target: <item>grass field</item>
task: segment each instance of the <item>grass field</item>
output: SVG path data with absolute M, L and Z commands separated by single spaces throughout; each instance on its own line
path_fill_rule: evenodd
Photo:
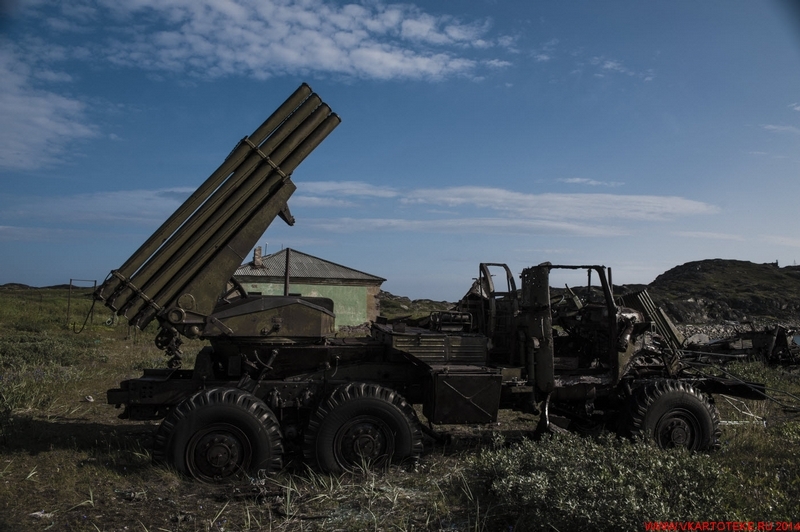
M 453 439 L 446 445 L 429 442 L 419 463 L 363 475 L 322 476 L 293 461 L 276 477 L 251 479 L 230 485 L 208 486 L 184 479 L 170 469 L 150 463 L 154 422 L 122 422 L 113 406 L 105 405 L 105 391 L 124 379 L 139 376 L 143 368 L 164 366 L 165 356 L 151 343 L 155 331 L 138 332 L 112 320 L 106 308 L 96 307 L 93 320 L 78 334 L 91 303 L 88 290 L 73 292 L 67 319 L 67 290 L 0 290 L 0 530 L 160 531 L 321 530 L 519 531 L 524 530 L 644 530 L 646 521 L 800 522 L 800 422 L 784 419 L 775 405 L 717 400 L 724 422 L 721 450 L 711 454 L 664 452 L 611 437 L 594 439 L 565 435 L 534 442 L 528 439 L 536 418 L 504 411 L 498 424 L 488 427 L 446 427 Z M 797 393 L 800 383 L 796 374 L 751 363 L 734 368 L 739 373 Z M 202 343 L 186 343 L 185 353 L 197 352 Z M 769 418 L 766 427 L 753 416 Z

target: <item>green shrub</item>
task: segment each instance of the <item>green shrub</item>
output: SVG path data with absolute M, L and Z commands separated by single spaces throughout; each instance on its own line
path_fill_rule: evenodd
M 720 508 L 719 499 L 722 481 L 729 474 L 708 456 L 677 450 L 668 452 L 657 450 L 650 446 L 608 437 L 597 440 L 567 434 L 547 436 L 538 442 L 527 440 L 516 446 L 483 452 L 468 462 L 467 469 L 477 484 L 472 491 L 489 513 L 486 519 L 517 531 L 532 530 L 638 530 L 647 521 L 723 519 L 725 511 Z
M 7 368 L 12 368 L 24 365 L 43 365 L 53 364 L 63 366 L 71 366 L 84 361 L 90 360 L 96 349 L 94 340 L 85 336 L 67 335 L 55 337 L 45 332 L 37 334 L 25 333 L 18 333 L 0 338 L 0 366 Z
M 0 412 L 8 412 L 19 409 L 27 409 L 46 408 L 52 405 L 60 394 L 71 388 L 84 377 L 84 370 L 74 367 L 68 367 L 53 365 L 31 366 L 23 365 L 13 369 L 0 369 Z
M 86 336 L 78 336 L 71 333 L 61 334 L 22 332 L 17 332 L 0 337 L 0 412 L 21 409 L 46 408 L 52 405 L 60 394 L 83 378 L 85 371 L 81 366 L 101 358 L 97 353 L 96 341 Z

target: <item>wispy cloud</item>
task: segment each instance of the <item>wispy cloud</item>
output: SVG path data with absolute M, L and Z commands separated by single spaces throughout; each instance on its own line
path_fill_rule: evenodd
M 553 57 L 555 53 L 555 49 L 559 42 L 559 39 L 551 39 L 551 40 L 543 44 L 537 48 L 532 51 L 532 55 L 535 62 L 549 62 Z
M 12 170 L 27 170 L 51 166 L 57 163 L 73 141 L 92 137 L 97 134 L 97 129 L 87 117 L 85 104 L 80 100 L 64 96 L 47 87 L 43 82 L 65 83 L 71 80 L 70 76 L 61 72 L 39 68 L 30 57 L 24 59 L 18 47 L 8 42 L 0 42 L 0 114 L 3 118 L 0 127 L 0 168 Z
M 491 19 L 465 20 L 449 15 L 433 15 L 411 4 L 388 4 L 378 1 L 361 4 L 341 4 L 327 0 L 308 0 L 301 2 L 227 0 L 140 0 L 133 2 L 115 2 L 104 0 L 82 0 L 66 8 L 61 4 L 42 3 L 37 14 L 59 12 L 58 30 L 78 32 L 82 24 L 104 22 L 114 34 L 95 51 L 117 64 L 151 70 L 190 74 L 205 78 L 246 75 L 261 79 L 288 74 L 325 73 L 372 79 L 438 79 L 455 75 L 473 76 L 477 68 L 484 63 L 494 67 L 505 64 L 500 58 L 479 58 L 469 54 L 469 50 L 508 49 L 510 40 L 501 36 L 490 36 Z
M 291 202 L 293 207 L 326 208 L 348 208 L 357 206 L 356 202 L 336 198 L 301 195 L 297 195 L 292 198 Z
M 585 178 L 563 178 L 556 181 L 570 184 L 574 184 L 594 186 L 617 187 L 624 185 L 623 182 L 610 181 L 612 182 L 603 181 L 599 181 L 591 179 Z
M 334 182 L 330 181 L 322 181 L 318 182 L 303 182 L 302 191 L 293 196 L 292 204 L 299 207 L 342 208 L 355 207 L 357 203 L 347 198 L 392 198 L 398 195 L 397 191 L 389 187 L 372 185 L 363 182 L 349 181 Z
M 576 67 L 570 74 L 583 74 L 585 68 L 593 72 L 594 77 L 603 78 L 614 76 L 625 76 L 647 82 L 653 81 L 656 76 L 655 70 L 651 68 L 641 69 L 634 68 L 627 66 L 625 62 L 619 59 L 607 57 L 603 55 L 589 57 L 588 59 L 582 58 L 583 54 L 583 49 L 573 52 L 572 56 L 578 60 Z
M 263 79 L 284 75 L 324 74 L 363 79 L 415 79 L 438 80 L 453 76 L 482 79 L 479 70 L 507 68 L 512 64 L 490 50 L 508 51 L 513 44 L 513 37 L 491 35 L 491 19 L 465 20 L 449 15 L 433 15 L 411 4 L 389 4 L 378 1 L 344 5 L 328 0 L 283 1 L 279 0 L 137 0 L 129 3 L 106 0 L 78 0 L 71 2 L 40 0 L 22 5 L 18 16 L 37 21 L 36 29 L 14 42 L 0 43 L 0 168 L 20 170 L 36 169 L 59 163 L 71 144 L 98 135 L 98 128 L 88 116 L 87 104 L 78 97 L 65 95 L 64 85 L 73 83 L 74 75 L 60 65 L 67 60 L 102 61 L 144 70 L 210 79 L 237 75 Z M 47 28 L 47 41 L 40 37 L 42 25 Z
M 389 198 L 398 196 L 399 192 L 391 187 L 381 186 L 377 186 L 362 182 L 354 181 L 318 181 L 316 182 L 304 182 L 302 188 L 302 193 L 310 195 L 325 195 L 344 196 Z
M 310 210 L 302 214 L 304 226 L 335 232 L 388 231 L 413 231 L 426 232 L 551 234 L 597 236 L 617 236 L 630 233 L 630 221 L 651 223 L 687 217 L 715 214 L 719 209 L 710 204 L 673 196 L 619 195 L 609 194 L 529 194 L 513 190 L 485 187 L 455 187 L 404 191 L 352 181 L 338 182 L 303 182 L 302 192 L 289 200 L 292 206 Z M 192 191 L 188 188 L 106 192 L 49 198 L 30 198 L 14 202 L 13 208 L 3 208 L 2 219 L 11 226 L 15 220 L 58 222 L 64 227 L 81 227 L 87 224 L 121 224 L 152 227 L 167 217 Z M 328 217 L 333 209 L 350 209 L 354 207 L 376 209 L 382 212 L 403 211 L 403 218 L 369 217 Z M 686 233 L 687 237 L 725 238 L 711 233 Z
M 746 241 L 743 236 L 736 234 L 731 234 L 711 232 L 695 231 L 680 231 L 671 233 L 679 237 L 712 240 Z
M 348 218 L 315 219 L 307 220 L 307 225 L 315 229 L 339 233 L 352 233 L 372 231 L 393 231 L 433 233 L 480 234 L 535 234 L 607 237 L 629 234 L 628 228 L 581 223 L 573 221 L 532 219 L 494 218 L 477 217 L 440 219 L 435 221 L 403 218 Z
M 777 125 L 762 125 L 763 129 L 780 133 L 785 133 L 800 134 L 800 128 L 795 126 Z
M 403 206 L 409 216 L 402 218 L 340 218 L 310 219 L 305 221 L 317 229 L 343 233 L 369 231 L 409 231 L 459 233 L 526 234 L 551 234 L 607 237 L 629 234 L 630 230 L 627 225 L 631 220 L 639 222 L 658 222 L 691 216 L 716 214 L 720 209 L 710 204 L 673 196 L 622 195 L 606 194 L 529 194 L 507 189 L 465 186 L 434 189 L 419 189 L 402 192 L 390 189 L 378 188 L 382 195 L 370 200 L 386 199 Z M 349 182 L 338 188 L 334 183 L 327 182 L 322 185 L 306 183 L 311 189 L 336 190 L 338 200 L 347 201 L 349 190 L 354 201 L 367 196 L 364 191 L 371 191 L 370 186 Z M 431 215 L 444 215 L 431 220 Z M 425 207 L 424 211 L 415 210 L 416 207 Z
M 792 110 L 800 112 L 800 103 L 795 103 L 797 102 L 790 104 L 789 106 Z
M 193 188 L 176 188 L 154 190 L 137 190 L 91 193 L 52 197 L 31 198 L 15 201 L 13 206 L 4 208 L 2 218 L 8 220 L 23 220 L 54 222 L 59 223 L 64 227 L 89 224 L 108 223 L 116 223 L 133 224 L 141 226 L 151 226 L 158 225 L 190 195 Z
M 439 189 L 419 189 L 411 192 L 404 196 L 403 201 L 409 203 L 441 205 L 446 206 L 467 206 L 490 209 L 525 218 L 594 220 L 605 219 L 632 220 L 664 220 L 680 216 L 711 214 L 718 212 L 718 208 L 710 204 L 673 196 L 624 195 L 602 194 L 531 194 L 497 188 L 464 186 Z
M 49 228 L 33 227 L 6 225 L 0 225 L 0 241 L 53 241 L 56 237 L 60 230 Z

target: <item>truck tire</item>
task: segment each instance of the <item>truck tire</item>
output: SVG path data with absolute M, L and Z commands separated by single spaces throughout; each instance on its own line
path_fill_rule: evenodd
M 187 399 L 171 410 L 156 431 L 153 456 L 154 461 L 169 463 L 181 473 L 204 482 L 220 482 L 244 475 L 255 476 L 260 472 L 271 473 L 281 469 L 283 449 L 279 423 L 271 410 L 260 400 L 248 393 L 237 389 L 217 388 L 202 391 Z
M 707 396 L 685 382 L 664 379 L 643 387 L 635 394 L 631 415 L 631 432 L 634 437 L 639 437 L 652 441 L 662 449 L 682 447 L 692 451 L 712 450 L 718 447 L 721 432 L 719 428 L 719 412 Z
M 415 412 L 402 396 L 390 389 L 374 384 L 350 383 L 338 387 L 327 399 L 322 402 L 311 417 L 304 436 L 305 457 L 308 463 L 325 472 L 336 473 L 383 466 L 418 456 L 422 451 L 422 432 Z

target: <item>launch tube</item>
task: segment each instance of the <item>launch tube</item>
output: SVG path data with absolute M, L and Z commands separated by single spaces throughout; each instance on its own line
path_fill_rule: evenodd
M 269 161 L 264 161 L 226 200 L 200 228 L 191 234 L 191 238 L 172 255 L 169 261 L 160 261 L 163 265 L 159 272 L 142 286 L 142 291 L 151 297 L 153 306 L 162 306 L 174 299 L 182 288 L 213 254 L 214 250 L 223 245 L 235 230 L 238 224 L 246 223 L 254 205 L 258 205 L 267 200 L 273 185 L 270 173 L 277 172 L 271 164 L 281 168 L 282 175 L 287 175 L 295 168 L 296 164 L 284 171 L 282 165 L 284 159 L 292 154 L 302 143 L 330 114 L 330 108 L 323 103 L 285 139 L 272 153 Z M 147 302 L 140 298 L 131 302 L 123 310 L 126 317 L 136 316 Z M 268 188 L 264 186 L 264 179 L 270 175 Z
M 240 143 L 218 168 L 145 242 L 116 272 L 119 277 L 110 276 L 95 293 L 96 298 L 104 301 L 113 311 L 118 309 L 107 300 L 118 290 L 123 278 L 128 280 L 205 200 L 220 184 L 246 157 L 252 149 L 246 144 Z M 304 82 L 276 111 L 272 113 L 250 137 L 252 142 L 257 145 L 285 120 L 287 116 L 312 94 L 311 88 Z
M 179 257 L 180 250 L 188 240 L 203 232 L 198 229 L 210 219 L 217 219 L 221 204 L 234 194 L 241 193 L 243 185 L 257 166 L 263 163 L 263 148 L 261 153 L 252 153 L 212 195 L 203 205 L 192 214 L 188 221 L 175 232 L 132 277 L 131 282 L 152 297 L 149 284 L 162 275 L 161 270 L 181 265 L 174 262 Z M 269 149 L 287 137 L 311 115 L 315 109 L 319 107 L 320 100 L 316 95 L 312 95 L 296 110 L 294 114 L 282 123 L 263 144 L 264 149 Z M 112 302 L 116 308 L 123 309 L 137 296 L 131 288 L 119 290 Z
M 267 175 L 257 190 L 248 193 L 247 198 L 235 214 L 228 218 L 212 237 L 202 239 L 202 246 L 187 263 L 185 267 L 169 278 L 166 286 L 154 299 L 159 306 L 171 306 L 182 293 L 192 293 L 196 277 L 200 271 L 213 266 L 207 266 L 211 260 L 217 263 L 219 254 L 229 247 L 229 242 L 237 238 L 237 234 L 252 225 L 256 212 L 264 208 L 283 185 L 283 177 L 275 172 Z M 340 122 L 339 117 L 329 111 L 326 105 L 318 110 L 325 118 L 290 154 L 281 166 L 285 173 L 291 173 L 314 148 L 319 145 Z M 152 320 L 156 313 L 155 308 L 139 305 L 134 320 L 138 327 L 143 327 Z M 249 249 L 260 236 L 280 209 L 263 225 L 265 226 L 252 234 L 252 242 L 239 247 Z M 199 314 L 210 313 L 216 300 L 203 302 L 210 308 L 198 309 Z M 230 265 L 230 276 L 240 264 L 242 257 L 238 257 L 236 261 Z M 125 315 L 134 316 L 129 309 Z M 297 131 L 301 136 L 305 132 Z M 220 245 L 225 242 L 225 246 Z

